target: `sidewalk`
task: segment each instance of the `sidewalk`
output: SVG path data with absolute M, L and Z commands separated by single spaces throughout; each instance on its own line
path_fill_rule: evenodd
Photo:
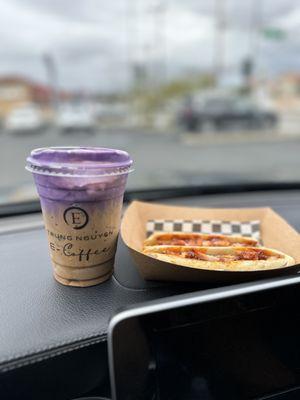
M 265 142 L 273 142 L 300 141 L 300 127 L 299 129 L 299 134 L 285 132 L 273 131 L 250 131 L 228 132 L 219 132 L 191 133 L 187 132 L 180 134 L 180 141 L 184 144 L 189 146 L 200 145 L 218 145 L 234 143 Z

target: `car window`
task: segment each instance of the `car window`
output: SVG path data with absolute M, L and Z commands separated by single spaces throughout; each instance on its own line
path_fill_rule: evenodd
M 21 202 L 37 198 L 31 175 L 24 168 L 26 157 L 33 148 L 49 146 L 97 146 L 124 149 L 130 153 L 135 163 L 135 172 L 129 177 L 128 190 L 200 185 L 254 182 L 298 182 L 300 178 L 300 69 L 298 55 L 300 23 L 300 3 L 295 0 L 202 0 L 117 0 L 109 2 L 102 0 L 73 1 L 69 0 L 0 0 L 0 203 Z

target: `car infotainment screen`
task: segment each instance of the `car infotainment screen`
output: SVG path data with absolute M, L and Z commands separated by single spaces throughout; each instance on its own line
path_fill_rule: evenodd
M 300 348 L 298 344 L 300 336 L 300 289 L 296 286 L 273 290 L 178 308 L 141 316 L 124 321 L 119 333 L 123 331 L 115 352 L 115 371 L 117 399 L 206 400 L 280 399 L 300 399 Z

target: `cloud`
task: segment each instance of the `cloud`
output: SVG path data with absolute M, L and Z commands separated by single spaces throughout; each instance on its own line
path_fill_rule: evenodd
M 192 69 L 200 71 L 213 69 L 215 46 L 215 3 L 210 0 L 174 0 L 170 1 L 146 0 L 115 0 L 111 1 L 97 0 L 74 1 L 70 0 L 0 0 L 0 58 L 0 74 L 19 73 L 42 81 L 47 79 L 42 57 L 46 53 L 52 55 L 57 67 L 60 85 L 65 88 L 78 88 L 110 90 L 125 88 L 129 83 L 133 63 L 143 62 L 149 70 L 156 71 L 159 64 L 165 63 L 170 77 L 186 73 Z M 266 42 L 259 37 L 260 27 L 271 25 L 275 23 L 291 32 L 300 29 L 300 8 L 296 0 L 248 0 L 227 0 L 226 5 L 226 17 L 225 58 L 226 64 L 236 70 L 241 62 L 251 51 L 251 34 L 255 37 L 263 50 L 258 60 L 269 68 L 272 73 L 298 67 L 295 57 L 295 44 L 290 39 L 284 48 L 284 63 L 274 52 L 274 43 Z

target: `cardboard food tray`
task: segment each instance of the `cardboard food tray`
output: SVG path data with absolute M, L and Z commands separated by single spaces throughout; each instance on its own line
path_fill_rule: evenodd
M 280 216 L 270 208 L 219 209 L 180 207 L 134 201 L 125 212 L 121 227 L 121 235 L 124 242 L 129 249 L 141 276 L 147 280 L 206 282 L 240 282 L 263 278 L 269 278 L 286 274 L 295 274 L 300 268 L 300 235 Z M 176 265 L 158 260 L 145 255 L 141 252 L 146 235 L 146 225 L 148 220 L 165 219 L 177 219 L 179 218 L 193 220 L 197 219 L 214 220 L 231 220 L 240 221 L 259 220 L 261 228 L 261 238 L 264 246 L 279 250 L 293 257 L 296 262 L 295 266 L 267 270 L 245 271 L 218 271 L 192 268 Z

